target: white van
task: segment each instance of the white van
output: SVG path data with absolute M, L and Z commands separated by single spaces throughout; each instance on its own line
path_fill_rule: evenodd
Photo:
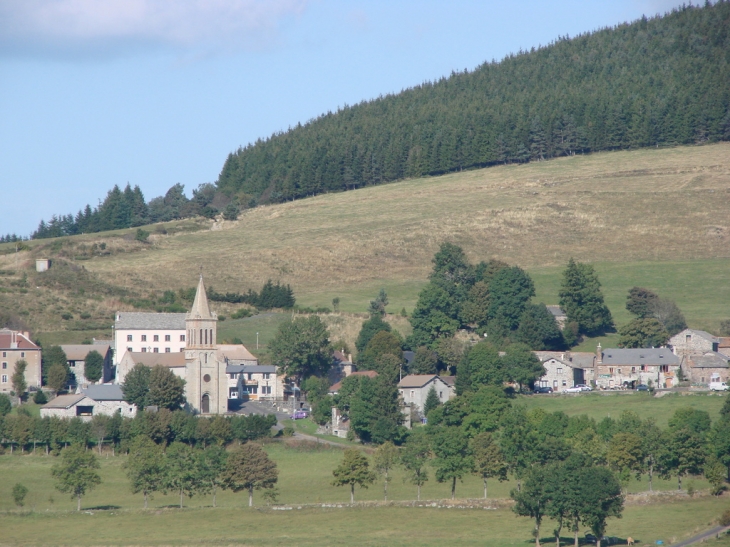
M 711 382 L 709 385 L 710 390 L 715 391 L 728 391 L 729 387 L 725 382 L 721 382 L 717 381 L 718 382 Z

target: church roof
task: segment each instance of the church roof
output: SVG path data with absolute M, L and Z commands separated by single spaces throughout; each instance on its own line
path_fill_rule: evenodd
M 215 316 L 212 316 L 209 308 L 207 296 L 202 276 L 201 274 L 192 308 L 187 318 L 194 318 L 211 319 Z

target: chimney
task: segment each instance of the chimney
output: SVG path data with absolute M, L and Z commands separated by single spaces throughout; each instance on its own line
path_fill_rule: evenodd
M 599 343 L 596 350 L 596 362 L 597 364 L 601 364 L 602 362 L 602 356 L 603 352 L 602 351 L 601 344 Z
M 573 359 L 570 351 L 566 351 L 565 354 L 566 359 L 570 362 L 572 362 Z
M 352 363 L 353 362 L 352 359 L 352 354 L 350 353 L 347 354 L 348 358 L 348 362 Z

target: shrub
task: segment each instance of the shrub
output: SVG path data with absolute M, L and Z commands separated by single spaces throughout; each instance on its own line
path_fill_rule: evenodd
M 147 242 L 150 234 L 151 233 L 147 231 L 142 229 L 143 228 L 138 228 L 135 235 L 135 240 L 145 243 Z
M 61 318 L 64 320 L 69 320 L 73 319 L 73 315 L 71 313 L 65 312 L 61 314 Z
M 48 402 L 47 398 L 45 394 L 42 390 L 39 390 L 35 392 L 33 399 L 34 403 L 40 405 L 45 404 Z
M 730 509 L 728 509 L 722 514 L 719 520 L 720 525 L 725 526 L 730 526 Z

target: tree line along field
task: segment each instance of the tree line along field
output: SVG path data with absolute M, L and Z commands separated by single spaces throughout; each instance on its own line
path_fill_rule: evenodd
M 305 545 L 383 545 L 443 544 L 472 545 L 488 539 L 490 545 L 524 545 L 531 542 L 532 520 L 515 516 L 510 509 L 457 509 L 393 506 L 385 508 L 369 505 L 346 508 L 311 508 L 305 504 L 349 504 L 349 489 L 331 487 L 332 471 L 341 461 L 343 452 L 340 448 L 274 442 L 265 444 L 266 451 L 279 467 L 280 503 L 292 510 L 277 511 L 265 505 L 257 491 L 254 498 L 255 508 L 248 509 L 246 493 L 218 492 L 218 508 L 212 509 L 210 496 L 185 498 L 185 510 L 174 509 L 178 501 L 177 495 L 155 495 L 148 511 L 142 510 L 142 495 L 131 495 L 122 467 L 125 456 L 101 457 L 102 484 L 83 498 L 82 512 L 75 515 L 75 501 L 54 489 L 49 469 L 57 458 L 38 455 L 0 455 L 0 508 L 3 524 L 1 544 L 22 545 L 109 545 L 232 544 L 277 545 L 295 543 Z M 683 537 L 709 526 L 728 505 L 724 497 L 684 496 L 664 502 L 629 502 L 621 520 L 609 519 L 608 535 L 625 538 L 630 535 L 644 543 Z M 402 481 L 402 474 L 397 470 L 389 487 L 389 500 L 411 500 L 415 499 L 415 487 Z M 456 490 L 460 500 L 481 498 L 482 493 L 481 479 L 470 475 Z M 29 487 L 26 511 L 21 513 L 13 509 L 10 490 L 17 481 Z M 449 484 L 437 484 L 432 478 L 423 488 L 422 499 L 437 500 L 449 497 Z M 382 500 L 382 481 L 378 480 L 369 489 L 356 489 L 356 500 L 367 502 Z M 506 498 L 516 483 L 491 481 L 490 498 Z M 655 488 L 670 491 L 677 487 L 674 481 L 655 481 Z M 629 491 L 644 491 L 647 485 L 633 482 Z M 693 480 L 697 490 L 708 488 L 705 481 Z M 546 540 L 550 535 L 550 526 L 544 525 Z
M 113 311 L 130 306 L 121 301 L 125 293 L 139 299 L 193 286 L 201 263 L 212 263 L 224 256 L 226 267 L 204 272 L 207 283 L 219 292 L 257 290 L 269 279 L 291 285 L 300 305 L 331 307 L 332 298 L 339 297 L 342 312 L 364 312 L 369 301 L 382 286 L 388 290 L 391 314 L 411 310 L 431 268 L 431 258 L 444 240 L 461 245 L 472 263 L 493 258 L 523 267 L 536 279 L 536 302 L 555 303 L 560 274 L 569 258 L 595 263 L 609 306 L 621 324 L 626 290 L 634 285 L 645 286 L 678 303 L 693 328 L 714 329 L 726 315 L 722 303 L 730 299 L 728 282 L 730 229 L 723 220 L 730 212 L 730 143 L 720 143 L 706 146 L 604 153 L 455 173 L 438 177 L 417 179 L 246 210 L 237 221 L 196 220 L 194 229 L 174 229 L 175 223 L 149 227 L 149 243 L 138 242 L 130 230 L 29 242 L 30 249 L 15 254 L 11 243 L 0 247 L 0 305 L 18 314 L 37 332 L 73 331 L 78 339 L 108 329 Z M 46 256 L 77 269 L 36 274 L 33 259 Z M 214 303 L 221 315 L 229 315 L 240 306 Z M 91 319 L 80 321 L 80 313 L 89 313 Z M 73 315 L 73 320 L 61 319 L 64 312 Z M 179 222 L 188 228 L 192 221 Z

